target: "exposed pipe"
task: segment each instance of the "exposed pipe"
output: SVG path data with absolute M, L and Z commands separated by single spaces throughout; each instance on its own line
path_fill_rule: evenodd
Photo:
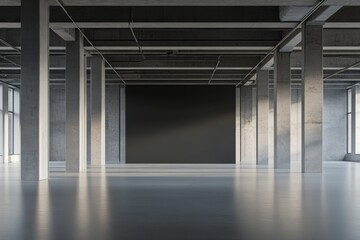
M 274 53 L 276 49 L 290 37 L 297 29 L 301 27 L 303 23 L 311 17 L 326 1 L 327 0 L 321 0 L 308 12 L 292 30 L 280 41 L 275 45 L 265 57 L 261 59 L 259 63 L 254 66 L 246 76 L 237 83 L 235 87 L 238 87 L 242 82 L 247 81 L 247 79 L 268 57 Z
M 209 86 L 213 78 L 218 67 L 220 63 L 220 60 L 221 56 L 219 56 L 218 59 L 217 63 L 214 68 L 210 78 L 208 82 L 208 84 Z
M 129 22 L 129 28 L 135 41 L 138 46 L 139 50 L 139 52 L 142 56 L 145 61 L 145 57 L 144 55 L 140 44 L 131 25 L 131 22 Z
M 112 70 L 123 83 L 125 86 L 126 84 L 126 83 L 120 75 L 113 67 L 109 62 L 99 50 L 98 48 L 94 46 L 94 45 L 88 38 L 84 33 L 79 27 L 78 25 L 69 14 L 62 3 L 61 4 L 60 0 L 56 0 L 58 4 L 70 20 L 78 30 L 80 33 L 84 38 L 94 49 L 103 59 Z
M 21 53 L 21 50 L 18 48 L 10 44 L 4 40 L 0 38 L 0 42 L 4 45 L 8 47 L 13 48 L 16 52 Z
M 21 54 L 21 53 L 20 49 L 10 44 L 4 40 L 0 38 L 0 43 L 2 43 L 4 45 L 13 49 L 17 52 Z M 12 64 L 13 64 L 18 67 L 21 67 L 21 65 L 15 62 L 3 55 L 0 55 L 0 58 Z
M 360 61 L 359 61 L 357 62 L 356 62 L 350 65 L 339 70 L 334 73 L 329 75 L 325 78 L 323 79 L 325 80 L 330 79 L 332 77 L 345 71 L 351 69 L 351 68 L 356 66 L 360 64 Z
M 2 80 L 0 80 L 0 83 L 5 84 L 13 88 L 21 89 L 17 86 L 12 84 L 11 84 Z
M 0 55 L 0 58 L 12 64 L 13 64 L 18 67 L 21 67 L 21 65 L 13 61 L 2 55 Z

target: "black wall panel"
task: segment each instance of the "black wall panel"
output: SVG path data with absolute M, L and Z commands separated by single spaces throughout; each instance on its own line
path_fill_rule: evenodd
M 235 163 L 235 88 L 231 86 L 126 86 L 126 163 Z

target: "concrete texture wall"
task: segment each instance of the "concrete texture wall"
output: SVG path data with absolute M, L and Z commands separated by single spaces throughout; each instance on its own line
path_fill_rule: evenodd
M 65 124 L 66 114 L 65 110 L 66 106 L 65 101 L 65 85 L 55 85 L 50 87 L 50 161 L 65 161 Z
M 107 162 L 119 162 L 120 156 L 120 144 L 119 146 L 120 138 L 120 117 L 119 119 L 120 111 L 120 86 L 112 86 L 106 88 L 106 92 L 105 121 L 106 134 L 105 137 L 106 141 L 105 148 L 105 154 L 106 154 L 105 158 Z
M 241 163 L 250 164 L 256 164 L 256 155 L 257 157 L 256 150 L 256 88 L 252 86 L 241 87 L 241 97 L 240 101 L 241 109 L 241 118 L 240 116 L 241 122 Z
M 50 87 L 50 103 L 51 101 L 50 110 L 50 161 L 65 161 L 65 120 L 66 116 L 65 109 L 65 85 L 54 85 Z M 106 162 L 114 162 L 119 161 L 119 86 L 106 86 L 106 105 L 105 107 L 106 111 Z M 87 130 L 88 134 L 87 143 L 87 154 L 88 162 L 90 159 L 90 108 L 90 95 L 88 90 L 88 102 L 87 106 L 88 110 L 88 119 Z
M 301 171 L 301 99 L 302 93 L 300 89 L 292 89 L 291 92 L 291 147 L 291 168 L 296 170 Z
M 324 160 L 329 161 L 337 161 L 342 160 L 346 154 L 347 150 L 347 107 L 346 90 L 336 90 L 326 89 L 324 92 L 324 108 L 323 117 L 324 121 L 323 128 L 323 156 Z
M 342 89 L 324 89 L 324 127 L 323 132 L 324 136 L 323 151 L 324 161 L 338 161 L 342 160 L 346 154 L 346 133 L 347 129 L 346 116 L 346 90 Z M 50 109 L 50 153 L 51 161 L 65 161 L 65 86 L 51 86 L 50 98 L 51 102 Z M 119 161 L 119 98 L 119 86 L 106 86 L 106 162 L 115 162 Z M 291 161 L 292 167 L 298 165 L 301 158 L 300 144 L 301 140 L 300 132 L 301 102 L 301 93 L 299 89 L 292 89 L 292 107 L 291 129 L 292 133 L 291 138 L 291 154 L 292 158 Z M 269 164 L 273 164 L 273 92 L 271 89 L 269 93 L 270 98 L 269 127 Z M 254 151 L 253 155 L 249 152 L 249 156 L 256 156 L 256 148 L 252 146 L 247 150 Z M 242 158 L 243 161 L 251 162 L 255 162 L 255 158 L 251 157 L 251 159 L 247 159 Z M 90 141 L 90 122 L 88 122 L 88 141 Z M 88 104 L 88 116 L 90 116 L 90 104 Z M 250 104 L 254 103 L 252 95 L 251 97 Z M 88 94 L 88 101 L 90 101 L 90 94 Z M 251 119 L 256 122 L 256 117 Z M 252 134 L 255 134 L 255 129 Z
M 347 105 L 346 100 L 346 90 L 342 89 L 324 89 L 323 130 L 323 157 L 324 161 L 342 161 L 346 154 L 346 148 L 347 144 L 346 137 L 347 126 L 346 119 L 346 109 Z M 294 88 L 291 92 L 291 168 L 295 170 L 300 170 L 301 164 L 301 94 L 301 90 Z M 273 129 L 274 125 L 274 110 L 273 101 L 274 97 L 273 90 L 270 88 L 269 95 L 270 100 L 269 109 L 269 163 L 271 167 L 273 165 L 274 151 L 273 137 L 274 135 Z M 255 150 L 251 147 L 247 149 L 254 152 L 255 155 Z M 241 161 L 247 161 L 249 160 L 243 159 Z

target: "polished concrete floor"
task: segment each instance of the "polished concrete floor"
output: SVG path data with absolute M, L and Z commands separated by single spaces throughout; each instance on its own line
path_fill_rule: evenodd
M 19 164 L 0 164 L 0 240 L 33 239 L 109 239 L 130 240 L 137 239 L 166 240 L 185 240 L 270 239 L 332 239 L 337 240 L 360 239 L 360 163 L 337 162 L 339 163 L 325 163 L 323 174 L 311 174 L 289 173 L 248 167 L 236 168 L 232 165 L 129 165 L 121 167 L 111 166 L 104 171 L 90 169 L 87 173 L 75 174 L 65 174 L 61 167 L 53 168 L 49 180 L 38 182 L 21 182 L 19 178 Z

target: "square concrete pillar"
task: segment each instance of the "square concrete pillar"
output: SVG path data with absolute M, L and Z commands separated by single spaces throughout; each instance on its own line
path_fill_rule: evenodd
M 126 162 L 126 90 L 125 86 L 122 86 L 120 89 L 120 164 L 125 164 Z
M 2 84 L 3 98 L 3 110 L 2 108 L 3 116 L 3 161 L 4 163 L 8 163 L 10 162 L 9 155 L 9 122 L 8 107 L 9 101 L 8 103 L 8 98 L 9 94 L 8 93 L 9 89 L 7 84 Z
M 21 7 L 21 101 L 21 172 L 21 176 L 22 180 L 32 180 L 36 181 L 48 178 L 49 146 L 49 6 L 47 0 L 21 0 Z
M 323 29 L 322 25 L 313 25 L 303 24 L 302 31 L 303 40 L 302 41 L 303 56 L 302 87 L 303 94 L 302 99 L 302 172 L 322 172 L 322 164 L 323 156 L 322 152 L 323 140 L 323 64 L 323 43 L 322 36 Z
M 8 163 L 10 162 L 9 155 L 9 124 L 8 105 L 8 92 L 9 90 L 8 85 L 4 84 L 2 85 L 3 97 L 3 110 L 2 108 L 3 114 L 3 139 L 3 161 L 4 163 Z
M 255 105 L 256 99 L 256 89 L 251 86 L 242 86 L 241 89 L 241 148 L 241 163 L 252 164 L 256 164 L 256 103 Z
M 75 41 L 70 41 L 66 42 L 66 172 L 78 172 L 86 169 L 86 147 L 87 143 L 86 136 L 86 94 L 87 88 L 85 74 L 85 58 L 84 53 L 83 38 L 79 31 L 76 31 L 75 36 Z
M 274 57 L 274 169 L 290 169 L 291 149 L 290 136 L 290 132 L 291 92 L 291 77 L 290 54 L 289 52 L 280 52 L 277 50 Z
M 351 154 L 353 159 L 356 159 L 355 155 L 360 153 L 360 101 L 360 85 L 354 85 L 351 90 L 351 118 L 351 124 L 352 128 L 351 135 Z
M 256 146 L 257 154 L 257 165 L 267 165 L 269 157 L 268 145 L 269 117 L 269 74 L 268 70 L 257 70 L 257 81 L 256 85 L 257 93 L 257 123 L 256 127 L 257 137 L 257 142 Z
M 240 164 L 241 160 L 241 108 L 240 103 L 241 105 L 240 99 L 241 89 L 240 87 L 236 87 L 235 92 L 236 90 L 236 101 L 235 105 L 236 109 L 235 108 L 236 118 L 236 124 L 235 128 L 236 134 L 235 133 L 236 137 L 235 143 L 237 145 L 235 146 L 236 152 L 236 157 L 235 162 L 238 166 Z
M 96 167 L 100 167 L 105 166 L 105 64 L 103 58 L 100 56 L 95 56 L 91 58 L 91 123 L 91 166 Z

